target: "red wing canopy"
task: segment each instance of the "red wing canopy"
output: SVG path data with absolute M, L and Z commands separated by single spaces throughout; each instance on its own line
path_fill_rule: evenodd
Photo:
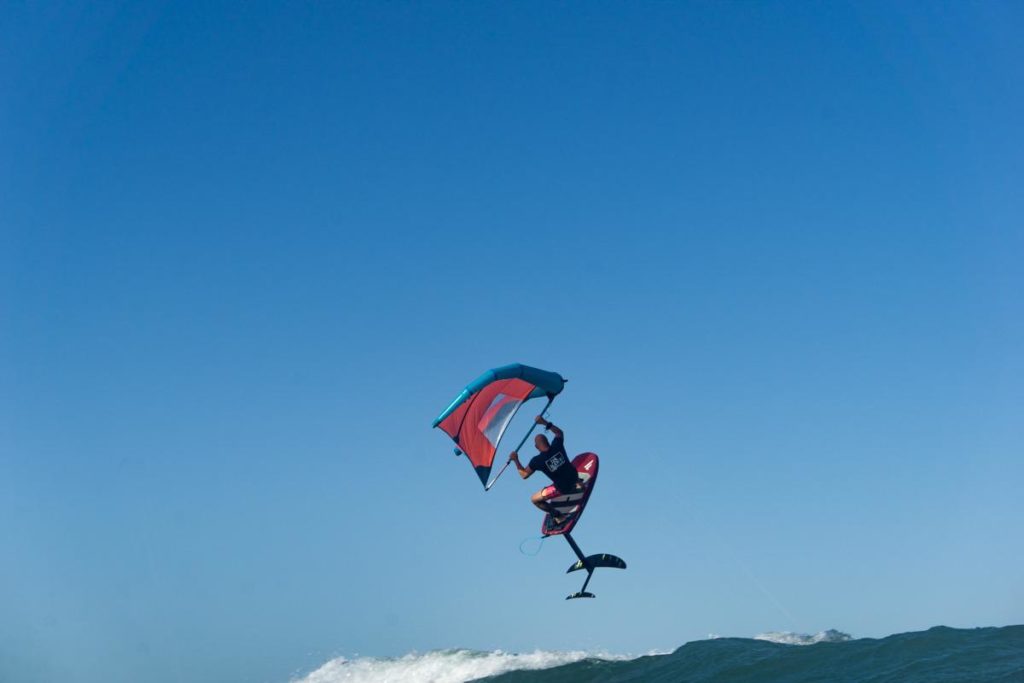
M 510 422 L 522 404 L 531 398 L 545 396 L 552 400 L 561 390 L 565 382 L 560 375 L 517 364 L 490 370 L 468 386 L 433 424 L 450 436 L 469 459 L 482 483 L 486 486 L 499 443 Z

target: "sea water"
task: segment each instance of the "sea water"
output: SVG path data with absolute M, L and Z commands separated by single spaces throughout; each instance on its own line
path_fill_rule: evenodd
M 803 683 L 820 682 L 857 683 L 1024 683 L 1024 625 L 995 628 L 959 629 L 936 627 L 923 632 L 904 633 L 879 639 L 856 639 L 834 629 L 814 635 L 768 633 L 752 638 L 716 638 L 688 643 L 669 653 L 653 653 L 640 656 L 614 655 L 605 653 L 536 651 L 528 653 L 482 652 L 450 650 L 408 655 L 391 659 L 363 658 L 335 658 L 304 677 L 295 679 L 296 683 L 453 683 L 478 680 L 500 683 L 742 683 L 751 682 Z

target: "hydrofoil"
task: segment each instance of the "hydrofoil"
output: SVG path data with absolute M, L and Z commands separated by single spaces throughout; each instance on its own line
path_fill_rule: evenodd
M 567 573 L 582 570 L 587 570 L 587 577 L 579 591 L 569 595 L 565 599 L 592 598 L 597 597 L 586 590 L 596 568 L 603 567 L 625 569 L 627 564 L 619 557 L 605 553 L 585 556 L 570 533 L 582 515 L 596 482 L 599 466 L 599 459 L 595 453 L 587 452 L 577 456 L 571 461 L 580 476 L 576 491 L 555 497 L 547 501 L 559 514 L 563 519 L 559 524 L 554 524 L 550 514 L 545 515 L 541 531 L 544 536 L 563 536 L 579 560 L 568 568 Z

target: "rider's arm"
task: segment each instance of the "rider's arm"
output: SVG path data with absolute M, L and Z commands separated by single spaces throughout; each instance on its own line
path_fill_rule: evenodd
M 553 433 L 556 438 L 560 438 L 563 437 L 563 431 L 557 427 L 551 422 L 546 420 L 543 415 L 539 415 L 535 418 L 535 422 L 540 425 L 544 425 L 545 428 Z
M 518 453 L 514 451 L 510 456 L 509 460 L 514 462 L 521 478 L 526 479 L 530 477 L 533 473 L 533 470 L 529 467 L 523 467 L 518 458 Z

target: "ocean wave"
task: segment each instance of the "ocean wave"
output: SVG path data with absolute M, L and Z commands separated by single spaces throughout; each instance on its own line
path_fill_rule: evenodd
M 852 636 L 846 633 L 833 629 L 829 629 L 812 635 L 789 632 L 768 632 L 754 636 L 754 640 L 759 640 L 788 645 L 796 645 L 800 646 L 811 645 L 824 642 L 844 642 L 852 640 Z
M 396 658 L 379 658 L 365 657 L 350 659 L 338 656 L 302 678 L 293 679 L 291 683 L 460 683 L 514 671 L 542 670 L 571 664 L 585 660 L 616 661 L 628 661 L 631 656 L 579 651 L 536 651 L 528 653 L 485 652 L 458 649 L 421 653 L 412 653 Z
M 819 683 L 826 680 L 853 683 L 1004 683 L 1024 680 L 1024 626 L 959 629 L 939 626 L 925 631 L 904 633 L 880 638 L 853 639 L 847 634 L 833 629 L 812 635 L 786 632 L 764 633 L 755 639 L 718 637 L 690 642 L 669 653 L 651 653 L 642 657 L 577 651 L 535 651 L 530 653 L 478 652 L 465 649 L 415 653 L 392 659 L 374 658 L 334 659 L 294 683 L 463 683 L 484 679 L 491 683 L 690 683 Z M 791 647 L 818 644 L 822 647 Z

